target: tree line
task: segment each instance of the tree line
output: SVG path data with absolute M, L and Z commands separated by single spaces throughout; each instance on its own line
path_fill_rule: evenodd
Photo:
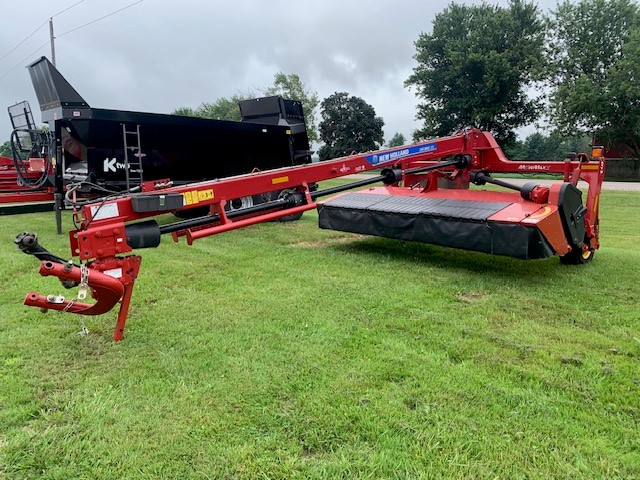
M 451 4 L 434 18 L 432 33 L 422 33 L 415 44 L 417 66 L 406 83 L 422 101 L 418 108 L 418 118 L 424 121 L 423 128 L 413 135 L 444 135 L 461 128 L 472 126 L 491 131 L 505 147 L 516 146 L 515 129 L 541 119 L 546 120 L 553 129 L 553 137 L 566 139 L 595 134 L 602 143 L 624 146 L 640 158 L 640 12 L 637 4 L 630 0 L 599 0 L 563 1 L 548 15 L 543 15 L 535 3 L 511 0 L 507 6 Z
M 633 0 L 563 0 L 548 15 L 544 15 L 535 3 L 522 0 L 511 0 L 507 6 L 452 3 L 435 16 L 430 33 L 421 33 L 415 44 L 417 65 L 405 83 L 406 87 L 414 90 L 419 100 L 417 116 L 423 125 L 413 133 L 413 140 L 444 136 L 470 126 L 490 131 L 512 158 L 561 159 L 567 151 L 587 150 L 594 133 L 601 143 L 623 146 L 636 157 L 640 157 L 640 11 Z M 279 94 L 302 101 L 306 113 L 310 140 L 323 143 L 318 154 L 324 159 L 380 148 L 384 142 L 382 130 L 384 122 L 364 100 L 344 92 L 336 92 L 319 103 L 317 93 L 308 91 L 297 75 L 278 73 L 274 79 L 274 85 L 264 90 L 264 94 Z M 238 94 L 228 99 L 222 98 L 211 104 L 204 103 L 196 109 L 178 109 L 175 113 L 191 114 L 224 119 L 240 119 L 236 101 L 252 96 Z M 541 120 L 552 130 L 549 135 L 533 134 L 523 140 L 517 140 L 515 130 Z M 404 135 L 396 132 L 387 145 L 396 146 L 407 143 Z M 321 122 L 316 124 L 316 110 L 319 105 Z

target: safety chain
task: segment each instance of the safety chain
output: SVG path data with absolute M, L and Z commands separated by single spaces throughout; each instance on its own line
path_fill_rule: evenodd
M 75 300 L 70 300 L 68 304 L 61 310 L 60 309 L 60 313 L 64 313 L 68 311 L 73 305 L 74 303 L 75 305 Z

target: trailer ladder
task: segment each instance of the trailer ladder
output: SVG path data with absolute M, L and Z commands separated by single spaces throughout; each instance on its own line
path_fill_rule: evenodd
M 123 122 L 122 126 L 123 132 L 124 154 L 124 161 L 126 185 L 127 192 L 129 191 L 134 187 L 139 187 L 143 182 L 143 174 L 142 159 L 145 155 L 141 150 L 140 125 L 136 125 L 135 131 L 127 130 L 127 126 Z M 129 143 L 128 138 L 133 141 L 131 146 Z M 130 152 L 136 152 L 131 155 L 132 159 L 130 161 Z M 136 161 L 132 161 L 134 157 Z

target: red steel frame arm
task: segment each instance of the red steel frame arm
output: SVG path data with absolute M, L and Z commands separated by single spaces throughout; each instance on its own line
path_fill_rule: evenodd
M 586 214 L 587 234 L 597 246 L 597 224 L 598 202 L 604 171 L 604 158 L 599 158 L 597 162 L 583 161 L 548 162 L 513 162 L 508 160 L 490 134 L 472 129 L 457 135 L 397 148 L 359 154 L 319 163 L 285 168 L 157 190 L 134 196 L 149 199 L 178 194 L 180 208 L 174 208 L 176 204 L 167 210 L 135 211 L 131 196 L 108 199 L 81 207 L 76 219 L 80 224 L 80 229 L 70 232 L 72 255 L 86 261 L 91 273 L 88 278 L 92 296 L 97 300 L 96 304 L 69 302 L 52 302 L 37 293 L 28 293 L 25 303 L 47 309 L 52 309 L 87 315 L 104 313 L 120 302 L 120 307 L 114 340 L 122 339 L 133 286 L 139 271 L 141 258 L 135 255 L 122 255 L 132 251 L 136 243 L 127 238 L 127 223 L 175 211 L 203 206 L 209 208 L 210 216 L 201 217 L 203 221 L 186 228 L 179 222 L 164 230 L 153 222 L 157 243 L 137 246 L 158 246 L 160 234 L 171 232 L 175 240 L 185 235 L 189 244 L 199 238 L 301 212 L 315 208 L 315 202 L 309 188 L 310 183 L 337 178 L 352 174 L 401 165 L 403 172 L 411 168 L 437 165 L 442 158 L 459 155 L 469 158 L 471 163 L 462 170 L 450 165 L 441 169 L 468 178 L 470 170 L 484 170 L 488 172 L 553 173 L 564 175 L 564 180 L 576 184 L 581 176 L 589 183 Z M 253 213 L 240 213 L 231 220 L 224 210 L 225 202 L 238 198 L 262 194 L 281 190 L 296 191 L 296 201 L 280 203 L 272 207 L 271 202 Z M 56 276 L 62 280 L 79 281 L 80 269 L 53 262 L 44 262 L 40 274 Z M 410 178 L 433 177 L 440 169 L 426 174 L 403 175 L 404 185 Z M 142 228 L 143 222 L 132 225 Z M 579 160 L 589 160 L 584 156 Z
M 458 136 L 449 137 L 398 148 L 365 153 L 312 164 L 278 169 L 163 189 L 154 194 L 183 194 L 184 202 L 183 209 L 207 206 L 214 213 L 219 214 L 221 224 L 210 228 L 202 227 L 174 234 L 174 239 L 185 234 L 189 243 L 199 238 L 315 208 L 315 204 L 310 196 L 308 183 L 331 179 L 392 166 L 408 159 L 415 161 L 434 160 L 456 154 L 472 153 L 474 135 L 466 133 Z M 85 260 L 124 253 L 131 251 L 125 235 L 125 223 L 169 212 L 134 212 L 130 195 L 83 206 L 77 219 L 81 225 L 79 230 L 70 232 L 72 255 Z M 254 218 L 235 221 L 228 220 L 224 213 L 224 203 L 235 198 L 257 195 L 283 189 L 299 191 L 306 196 L 306 204 L 286 210 L 259 215 Z

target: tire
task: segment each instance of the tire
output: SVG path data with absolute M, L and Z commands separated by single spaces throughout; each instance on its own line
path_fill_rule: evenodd
M 259 203 L 263 203 L 265 201 L 263 196 L 249 196 L 231 200 L 227 202 L 225 206 L 225 211 L 228 212 L 250 207 Z M 174 214 L 177 218 L 186 219 L 195 218 L 207 215 L 209 212 L 209 207 L 198 207 L 190 209 L 175 211 Z
M 255 203 L 261 203 L 256 201 L 253 196 L 247 196 L 236 199 L 227 202 L 225 206 L 225 211 L 228 212 L 242 209 L 254 206 Z
M 297 221 L 303 216 L 303 212 L 297 214 L 284 216 L 275 220 L 277 222 L 288 222 Z M 269 197 L 269 201 L 276 200 L 280 197 L 281 193 L 285 190 L 279 190 L 270 192 Z
M 585 264 L 590 263 L 594 257 L 595 251 L 589 250 L 584 251 L 580 248 L 574 247 L 570 252 L 560 258 L 560 262 L 563 264 L 568 264 L 572 265 Z

